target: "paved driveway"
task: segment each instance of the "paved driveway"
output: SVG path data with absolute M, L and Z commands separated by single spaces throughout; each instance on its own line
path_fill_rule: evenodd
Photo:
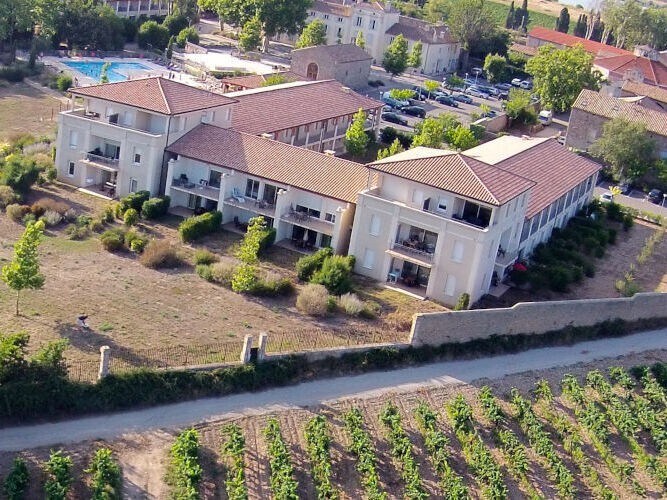
M 616 203 L 636 209 L 653 213 L 667 218 L 667 201 L 663 200 L 663 206 L 661 205 L 652 203 L 646 199 L 646 195 L 642 191 L 634 190 L 628 195 L 618 195 L 614 197 Z M 607 182 L 602 182 L 594 189 L 594 195 L 598 196 L 608 191 L 611 183 Z

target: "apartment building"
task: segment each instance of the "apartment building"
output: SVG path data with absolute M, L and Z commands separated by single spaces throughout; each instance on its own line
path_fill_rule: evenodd
M 152 17 L 153 16 L 166 16 L 169 12 L 169 0 L 102 0 L 106 5 L 110 6 L 119 17 L 126 17 L 133 19 L 142 16 Z
M 222 211 L 223 224 L 242 229 L 250 218 L 261 215 L 277 230 L 276 241 L 290 239 L 299 248 L 331 247 L 338 253 L 347 253 L 354 215 L 357 193 L 368 186 L 373 179 L 367 168 L 360 164 L 253 135 L 202 123 L 168 147 L 167 151 L 172 157 L 169 161 L 166 192 L 172 197 L 172 207 L 181 207 L 192 213 L 199 208 Z
M 551 139 L 531 139 L 505 136 L 462 153 L 426 148 L 416 148 L 367 165 L 378 175 L 377 184 L 359 194 L 349 252 L 357 256 L 355 271 L 380 281 L 387 281 L 412 293 L 453 305 L 464 291 L 474 302 L 490 290 L 495 276 L 501 280 L 518 259 L 527 257 L 535 246 L 549 237 L 553 228 L 562 226 L 591 196 L 599 166 L 568 151 Z
M 221 127 L 230 127 L 234 99 L 159 77 L 149 78 L 70 89 L 71 97 L 70 110 L 60 113 L 55 161 L 59 180 L 109 197 L 120 196 L 140 190 L 159 191 L 165 147 L 200 123 L 209 123 Z

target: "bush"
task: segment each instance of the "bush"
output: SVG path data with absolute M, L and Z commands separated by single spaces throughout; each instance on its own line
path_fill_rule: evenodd
M 25 498 L 25 494 L 29 484 L 29 471 L 26 462 L 21 457 L 16 457 L 13 462 L 11 470 L 3 482 L 3 493 L 8 500 L 20 500 Z
M 148 241 L 145 237 L 135 230 L 131 229 L 125 233 L 124 238 L 124 244 L 126 248 L 136 253 L 141 253 L 144 249 L 148 242 Z
M 47 210 L 40 218 L 44 222 L 47 227 L 52 227 L 57 225 L 61 223 L 64 217 L 59 213 L 51 210 Z
M 14 203 L 18 201 L 18 197 L 11 187 L 2 185 L 0 185 L 0 209 L 3 209 L 9 205 Z
M 572 274 L 570 272 L 567 268 L 560 266 L 556 266 L 549 269 L 547 276 L 549 287 L 552 291 L 559 292 L 563 293 L 568 291 L 568 286 L 573 280 Z
M 296 270 L 298 279 L 305 282 L 310 280 L 313 274 L 321 268 L 324 261 L 327 257 L 331 257 L 333 255 L 333 251 L 330 247 L 326 247 L 319 250 L 313 254 L 302 257 L 296 262 Z
M 57 77 L 56 82 L 56 88 L 61 91 L 65 92 L 72 87 L 73 81 L 71 76 L 67 74 L 62 74 Z
M 212 281 L 218 284 L 227 288 L 231 288 L 232 279 L 236 271 L 237 266 L 229 262 L 219 262 L 212 265 L 211 268 Z
M 90 231 L 96 232 L 100 232 L 104 230 L 104 224 L 101 220 L 97 219 L 92 219 L 92 217 L 88 224 L 88 229 L 90 229 Z
M 31 211 L 36 215 L 38 215 L 38 210 L 42 210 L 39 215 L 47 211 L 53 211 L 63 215 L 71 208 L 67 203 L 57 201 L 51 198 L 41 198 L 31 206 Z
M 153 240 L 148 243 L 139 259 L 140 263 L 146 267 L 153 269 L 170 268 L 175 268 L 180 266 L 182 262 L 175 247 L 169 242 L 165 240 Z
M 214 281 L 213 277 L 212 266 L 208 264 L 197 264 L 195 270 L 198 276 L 209 282 L 213 282 Z
M 150 195 L 149 191 L 142 190 L 135 193 L 132 193 L 120 199 L 119 203 L 116 209 L 116 215 L 118 218 L 122 218 L 127 210 L 131 208 L 138 212 L 142 211 L 143 203 L 149 199 Z
M 25 205 L 13 204 L 8 204 L 5 209 L 6 214 L 12 221 L 17 222 L 21 222 L 24 216 L 30 212 L 30 207 Z
M 357 316 L 361 314 L 365 307 L 363 301 L 355 294 L 347 293 L 340 296 L 338 300 L 338 306 L 344 310 L 347 315 L 353 316 Z
M 380 131 L 380 142 L 389 145 L 393 143 L 395 139 L 398 139 L 401 145 L 405 149 L 409 149 L 411 146 L 413 137 L 409 134 L 404 133 L 399 131 L 392 127 L 386 127 Z
M 139 216 L 139 214 L 136 209 L 130 208 L 124 212 L 123 221 L 125 225 L 129 227 L 134 225 L 138 222 Z
M 237 267 L 231 281 L 231 289 L 237 293 L 252 293 L 256 288 L 258 282 L 257 273 L 257 268 L 253 265 L 244 263 Z
M 69 239 L 74 240 L 81 240 L 86 239 L 90 235 L 90 231 L 88 227 L 84 226 L 80 227 L 75 224 L 71 224 L 65 228 L 65 233 Z
M 170 196 L 162 196 L 164 197 L 151 198 L 143 202 L 141 209 L 141 214 L 144 218 L 149 219 L 156 219 L 165 215 L 166 215 L 170 205 Z
M 29 73 L 25 65 L 18 63 L 13 64 L 0 69 L 0 79 L 6 80 L 12 83 L 17 83 L 22 81 Z
M 335 255 L 325 258 L 320 270 L 316 271 L 311 278 L 311 283 L 321 284 L 325 286 L 329 292 L 335 295 L 341 295 L 352 290 L 351 270 L 352 272 L 351 260 L 347 257 Z
M 469 294 L 464 292 L 459 297 L 454 309 L 456 311 L 466 310 L 469 308 L 470 296 Z
M 201 215 L 188 218 L 181 222 L 178 228 L 179 236 L 184 243 L 198 239 L 219 229 L 222 221 L 222 213 L 218 211 L 213 212 L 208 212 Z
M 288 278 L 283 278 L 279 277 L 275 278 L 265 277 L 261 279 L 257 279 L 254 289 L 250 291 L 251 294 L 257 296 L 288 296 L 294 293 L 295 287 L 291 280 Z
M 177 14 L 171 14 L 166 17 L 162 23 L 162 27 L 163 26 L 169 31 L 170 35 L 176 36 L 183 30 L 188 27 L 188 20 L 185 16 Z
M 626 231 L 633 227 L 634 223 L 634 219 L 632 215 L 628 214 L 626 214 L 623 218 L 623 227 Z
M 124 238 L 125 234 L 123 230 L 115 229 L 111 229 L 113 230 L 108 230 L 103 233 L 100 238 L 101 243 L 104 249 L 110 252 L 116 252 L 121 250 L 124 246 Z
M 300 291 L 296 302 L 296 306 L 299 311 L 312 316 L 325 316 L 329 311 L 329 294 L 327 290 L 323 285 L 317 284 L 308 284 Z
M 48 460 L 44 465 L 44 470 L 47 477 L 44 486 L 45 497 L 47 500 L 66 499 L 69 491 L 72 480 L 71 470 L 72 468 L 72 461 L 70 457 L 66 455 L 61 451 L 52 451 Z
M 195 251 L 194 257 L 195 265 L 209 265 L 219 261 L 219 259 L 217 255 L 206 249 L 199 249 Z
M 194 44 L 199 44 L 199 35 L 197 30 L 194 26 L 190 26 L 183 29 L 178 33 L 176 40 L 177 44 L 180 48 L 185 48 L 186 42 L 190 42 Z
M 34 160 L 16 155 L 12 155 L 5 159 L 4 167 L 0 171 L 0 183 L 10 187 L 20 195 L 24 195 L 28 193 L 33 185 L 38 179 L 40 174 L 40 170 L 35 163 Z
M 132 252 L 137 253 L 142 253 L 144 250 L 147 244 L 147 240 L 142 238 L 138 238 L 133 240 L 132 240 L 129 246 L 129 248 Z
M 359 313 L 360 317 L 367 319 L 376 319 L 380 315 L 381 309 L 380 304 L 374 301 L 366 301 L 364 304 L 364 309 Z
M 37 220 L 37 219 L 34 214 L 30 213 L 28 213 L 23 217 L 22 222 L 23 224 L 27 226 L 28 224 L 33 223 Z
M 101 215 L 100 214 L 100 219 L 107 223 L 109 223 L 113 222 L 115 216 L 114 205 L 110 204 L 106 206 L 105 207 Z
M 159 24 L 155 20 L 151 20 L 143 23 L 139 28 L 137 38 L 138 46 L 144 49 L 151 47 L 157 50 L 164 50 L 168 43 L 170 35 L 169 31 L 166 27 Z
M 259 243 L 259 253 L 265 252 L 268 248 L 274 244 L 276 236 L 276 228 L 266 228 L 261 237 Z

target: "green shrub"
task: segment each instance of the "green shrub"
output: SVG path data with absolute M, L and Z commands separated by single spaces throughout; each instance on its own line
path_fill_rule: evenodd
M 106 205 L 100 217 L 100 219 L 107 223 L 109 223 L 113 222 L 115 215 L 115 208 L 114 204 L 110 204 Z
M 197 264 L 195 268 L 197 275 L 207 281 L 212 282 L 214 281 L 213 277 L 212 266 L 209 264 Z
M 171 497 L 180 500 L 195 500 L 199 498 L 198 489 L 199 482 L 202 476 L 202 469 L 199 463 L 199 433 L 194 429 L 189 429 L 181 433 L 176 439 L 170 450 L 170 462 L 167 474 L 167 482 L 172 488 Z
M 138 238 L 133 240 L 132 240 L 129 246 L 129 248 L 132 252 L 137 253 L 142 253 L 144 250 L 147 244 L 147 240 L 142 238 Z
M 215 231 L 219 230 L 222 220 L 222 213 L 218 211 L 213 212 L 209 212 L 196 216 L 185 219 L 178 227 L 179 236 L 183 242 L 189 242 L 200 238 Z
M 72 466 L 72 459 L 68 456 L 64 455 L 62 451 L 51 451 L 49 459 L 44 465 L 44 470 L 47 477 L 44 487 L 45 497 L 46 500 L 66 500 L 72 480 L 71 472 Z
M 23 224 L 27 226 L 28 224 L 33 223 L 37 220 L 36 216 L 32 213 L 28 213 L 23 217 L 22 222 Z
M 266 228 L 262 234 L 260 239 L 259 246 L 259 253 L 261 253 L 268 249 L 268 248 L 274 244 L 276 236 L 276 228 Z
M 128 227 L 136 225 L 139 219 L 139 214 L 136 209 L 130 208 L 125 211 L 123 218 L 124 225 Z
M 569 284 L 573 281 L 572 276 L 570 272 L 567 268 L 560 266 L 556 266 L 549 269 L 547 275 L 549 287 L 552 291 L 559 292 L 563 293 L 568 291 Z
M 73 81 L 71 76 L 67 74 L 62 74 L 57 77 L 56 82 L 56 88 L 61 91 L 65 92 L 72 87 Z
M 338 306 L 348 315 L 353 316 L 357 316 L 361 314 L 364 309 L 364 302 L 355 294 L 351 293 L 347 293 L 342 295 L 338 299 Z
M 59 224 L 63 221 L 63 216 L 59 213 L 52 210 L 48 210 L 39 218 L 44 222 L 47 227 L 51 227 L 55 226 Z
M 89 467 L 85 472 L 92 475 L 92 482 L 91 487 L 92 491 L 91 500 L 121 500 L 121 494 L 122 479 L 120 465 L 113 459 L 111 450 L 107 448 L 100 448 L 95 453 Z
M 176 39 L 177 43 L 180 48 L 184 48 L 187 42 L 195 44 L 199 44 L 199 35 L 196 28 L 194 26 L 190 26 L 183 29 L 179 32 Z
M 623 218 L 623 227 L 626 231 L 633 227 L 634 223 L 634 218 L 631 214 L 626 214 Z
M 325 258 L 320 270 L 316 271 L 311 278 L 311 283 L 321 284 L 325 286 L 329 292 L 335 295 L 341 295 L 352 290 L 351 271 L 352 273 L 351 259 L 347 257 L 336 255 Z
M 288 296 L 294 293 L 295 287 L 291 280 L 288 278 L 263 278 L 257 280 L 254 287 L 249 293 L 256 296 Z
M 178 254 L 177 249 L 169 241 L 163 240 L 151 240 L 146 246 L 139 260 L 142 265 L 151 269 L 174 268 L 178 267 L 182 264 L 182 260 Z
M 612 221 L 618 222 L 622 222 L 624 218 L 623 207 L 615 202 L 610 202 L 605 204 L 607 218 Z
M 243 263 L 237 267 L 231 282 L 231 287 L 234 292 L 239 293 L 247 293 L 249 294 L 254 292 L 257 286 L 258 280 L 257 273 L 257 269 L 254 265 Z
M 3 493 L 8 500 L 21 500 L 25 498 L 26 491 L 28 487 L 30 478 L 28 468 L 26 462 L 21 457 L 16 457 L 13 462 L 11 470 L 3 482 Z
M 90 229 L 86 226 L 80 227 L 75 224 L 69 224 L 65 229 L 65 233 L 69 239 L 74 240 L 81 240 L 86 239 L 90 234 Z
M 23 217 L 30 212 L 30 207 L 25 205 L 13 204 L 8 204 L 5 209 L 6 215 L 13 221 L 18 223 L 18 222 L 22 221 Z
M 237 265 L 227 262 L 219 262 L 212 265 L 211 268 L 212 281 L 220 285 L 231 289 L 232 284 L 232 280 L 235 274 Z
M 330 297 L 328 291 L 323 285 L 317 284 L 309 284 L 302 288 L 297 297 L 296 306 L 299 311 L 312 316 L 325 316 L 329 311 Z M 336 308 L 336 302 L 333 298 L 333 307 Z
M 9 186 L 0 185 L 0 209 L 4 209 L 9 205 L 13 204 L 18 201 L 18 197 L 11 187 Z
M 27 68 L 23 65 L 19 63 L 15 63 L 0 69 L 0 79 L 6 80 L 12 83 L 17 83 L 22 81 L 28 74 Z
M 102 245 L 104 249 L 110 252 L 116 252 L 121 250 L 124 246 L 124 242 L 125 232 L 119 229 L 111 229 L 106 231 L 100 236 L 100 240 Z
M 148 242 L 147 238 L 146 238 L 140 233 L 133 229 L 130 229 L 125 233 L 124 238 L 124 244 L 127 249 L 132 251 L 136 253 L 141 253 L 144 249 Z
M 163 216 L 167 214 L 170 204 L 170 196 L 162 196 L 164 197 L 151 198 L 143 202 L 141 209 L 141 215 L 146 219 L 156 219 Z
M 219 259 L 217 255 L 210 251 L 206 249 L 199 249 L 195 251 L 194 258 L 195 265 L 209 265 L 219 261 Z
M 456 304 L 454 308 L 455 311 L 467 310 L 469 307 L 470 299 L 470 295 L 465 292 L 460 295 Z
M 104 224 L 102 220 L 96 219 L 92 219 L 92 217 L 90 221 L 88 224 L 88 229 L 93 232 L 101 232 L 104 228 Z
M 324 261 L 327 257 L 331 257 L 333 255 L 333 251 L 331 247 L 326 247 L 319 250 L 313 254 L 302 257 L 296 262 L 296 270 L 298 279 L 305 282 L 310 280 L 313 274 L 321 268 Z
M 11 187 L 13 191 L 20 195 L 26 195 L 38 179 L 40 174 L 40 170 L 33 159 L 19 155 L 12 155 L 11 159 L 7 157 L 4 165 L 0 172 L 0 184 Z
M 144 202 L 148 200 L 150 196 L 150 192 L 148 191 L 142 190 L 128 195 L 120 199 L 116 212 L 116 216 L 119 218 L 123 217 L 126 211 L 131 208 L 138 212 L 141 212 Z

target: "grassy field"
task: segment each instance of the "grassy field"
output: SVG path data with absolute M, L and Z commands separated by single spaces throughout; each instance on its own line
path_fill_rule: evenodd
M 557 17 L 552 15 L 532 10 L 529 8 L 529 19 L 528 30 L 534 27 L 539 26 L 551 29 L 555 29 L 555 24 Z M 487 5 L 494 19 L 497 24 L 504 27 L 509 7 L 505 4 L 492 1 L 488 1 Z M 573 21 L 571 18 L 570 29 L 570 34 L 573 30 L 576 21 L 576 17 Z M 518 4 L 520 7 L 520 2 Z
M 22 133 L 29 133 L 37 136 L 46 135 L 55 137 L 57 122 L 57 114 L 65 107 L 60 101 L 43 91 L 36 89 L 25 83 L 7 85 L 5 82 L 5 86 L 0 86 L 0 141 Z

